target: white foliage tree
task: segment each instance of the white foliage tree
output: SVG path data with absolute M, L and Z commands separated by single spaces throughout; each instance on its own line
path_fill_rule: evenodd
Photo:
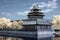
M 18 26 L 18 25 L 17 21 L 13 21 L 11 27 L 12 29 L 16 29 Z
M 52 23 L 53 23 L 55 29 L 60 29 L 60 15 L 55 15 L 57 16 L 54 16 Z
M 22 21 L 16 22 L 18 21 L 13 21 L 11 27 L 13 29 L 22 29 L 23 28 L 22 25 Z
M 3 29 L 11 26 L 12 23 L 10 21 L 12 20 L 5 18 L 0 18 L 0 28 Z
M 21 19 L 19 22 L 18 20 L 19 27 L 18 25 L 17 29 L 22 29 L 23 28 L 22 23 L 23 25 L 23 21 Z
M 15 21 L 11 22 L 11 20 L 6 18 L 0 18 L 0 29 L 6 29 L 10 28 L 11 29 L 22 29 L 23 28 L 22 25 L 23 21 L 17 21 L 19 22 Z
M 6 18 L 0 18 L 0 29 L 9 29 L 7 28 L 14 29 L 22 29 L 23 28 L 22 25 L 23 21 L 17 21 L 19 22 L 15 21 L 11 22 L 11 20 Z M 0 37 L 0 40 L 15 40 L 19 38 L 13 38 L 9 37 L 5 38 L 7 37 Z M 18 40 L 23 40 L 21 38 Z

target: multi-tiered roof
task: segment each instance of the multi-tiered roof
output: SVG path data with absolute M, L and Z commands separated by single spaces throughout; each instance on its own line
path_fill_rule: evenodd
M 44 15 L 41 11 L 41 8 L 40 10 L 38 6 L 32 6 L 34 7 L 30 10 L 32 11 L 28 13 L 29 20 L 30 19 L 38 19 L 36 18 L 40 19 L 43 19 Z

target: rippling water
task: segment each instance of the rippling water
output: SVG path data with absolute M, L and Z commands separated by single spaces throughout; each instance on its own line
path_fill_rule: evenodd
M 20 38 L 10 37 L 6 37 L 0 36 L 0 40 L 38 40 L 34 38 Z
M 0 36 L 0 40 L 36 40 L 38 39 L 30 38 L 21 38 L 9 37 L 4 37 Z M 49 37 L 45 38 L 40 38 L 37 40 L 53 40 L 53 38 L 52 37 Z M 60 37 L 54 37 L 54 40 L 60 40 Z
M 53 40 L 53 38 L 51 37 L 47 37 L 45 38 L 41 38 L 37 40 Z

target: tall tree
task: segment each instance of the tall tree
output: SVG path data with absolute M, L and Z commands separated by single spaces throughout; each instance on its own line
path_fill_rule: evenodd
M 52 23 L 53 23 L 55 29 L 60 29 L 60 15 L 55 15 L 57 16 L 54 16 Z
M 10 21 L 12 20 L 5 18 L 0 18 L 0 29 L 6 29 L 6 28 L 11 26 L 12 23 Z

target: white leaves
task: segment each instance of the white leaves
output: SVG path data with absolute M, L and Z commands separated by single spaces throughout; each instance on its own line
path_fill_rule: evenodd
M 6 28 L 17 29 L 22 29 L 23 28 L 22 25 L 23 21 L 18 21 L 20 22 L 15 21 L 11 22 L 11 20 L 6 18 L 0 18 L 0 27 L 1 29 Z
M 11 22 L 10 21 L 12 20 L 5 18 L 0 18 L 0 28 L 7 27 L 11 26 Z
M 17 21 L 13 21 L 11 27 L 11 29 L 22 29 L 23 28 L 22 23 L 22 21 L 18 21 L 17 23 Z
M 54 24 L 55 29 L 60 29 L 60 15 L 55 15 L 57 16 L 54 16 L 52 23 Z

